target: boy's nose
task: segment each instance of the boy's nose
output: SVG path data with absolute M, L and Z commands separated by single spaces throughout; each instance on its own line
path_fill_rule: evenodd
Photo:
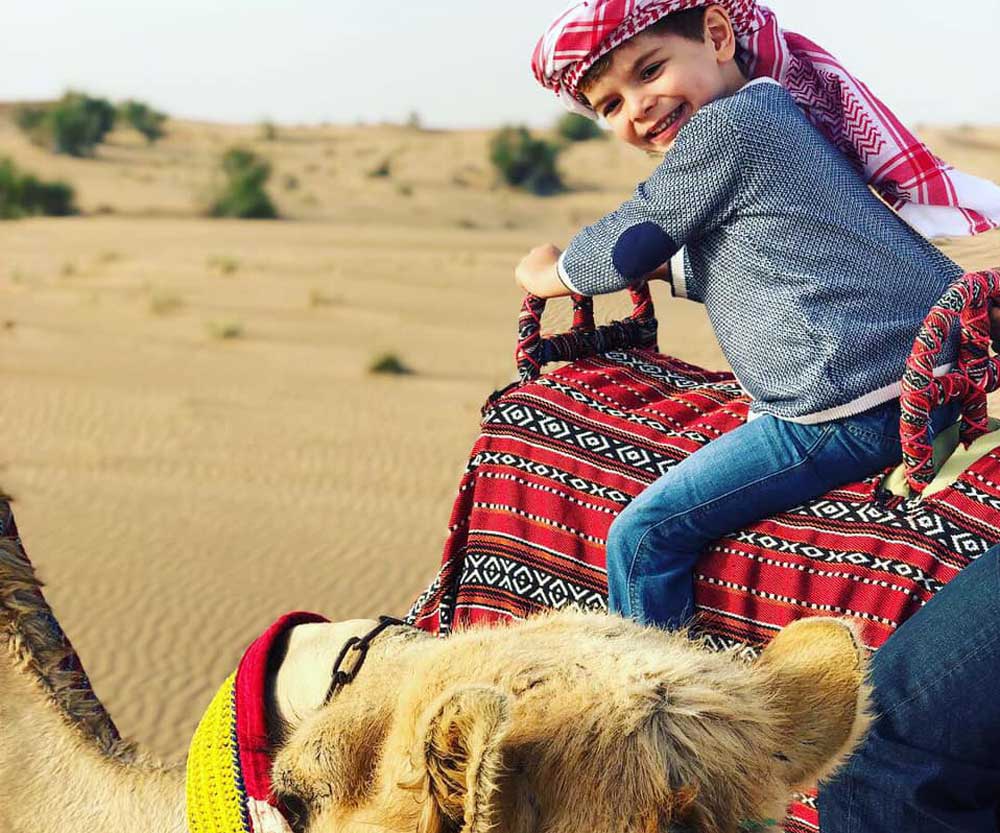
M 655 103 L 655 96 L 642 93 L 631 97 L 629 104 L 630 114 L 630 118 L 634 121 L 643 119 L 649 114 Z

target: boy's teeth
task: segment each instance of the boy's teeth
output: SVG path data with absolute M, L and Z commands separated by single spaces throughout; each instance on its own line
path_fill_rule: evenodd
M 681 105 L 667 116 L 667 117 L 656 124 L 650 134 L 650 136 L 655 136 L 662 132 L 674 123 L 679 118 L 682 113 L 683 105 Z

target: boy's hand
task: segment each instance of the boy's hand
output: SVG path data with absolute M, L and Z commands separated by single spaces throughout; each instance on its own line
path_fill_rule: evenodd
M 515 271 L 515 281 L 519 287 L 527 293 L 543 298 L 548 298 L 571 295 L 571 290 L 559 279 L 557 264 L 562 251 L 551 243 L 533 248 L 521 261 Z
M 1000 355 L 1000 307 L 991 302 L 988 306 L 991 345 L 994 352 Z

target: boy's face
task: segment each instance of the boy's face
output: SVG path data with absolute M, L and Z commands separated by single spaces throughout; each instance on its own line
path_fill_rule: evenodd
M 641 33 L 617 48 L 611 56 L 610 66 L 586 91 L 587 100 L 619 139 L 638 148 L 662 154 L 671 146 L 680 129 L 701 106 L 736 91 L 745 81 L 736 66 L 724 35 L 714 27 L 721 16 L 732 40 L 732 32 L 726 17 L 713 14 L 714 8 L 706 14 L 704 40 L 700 42 L 669 33 Z

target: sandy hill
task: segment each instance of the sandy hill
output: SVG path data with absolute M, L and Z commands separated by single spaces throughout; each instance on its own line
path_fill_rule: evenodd
M 55 157 L 27 143 L 0 111 L 0 152 L 35 173 L 76 185 L 82 217 L 0 223 L 0 373 L 6 397 L 0 413 L 0 484 L 12 493 L 26 546 L 49 586 L 49 596 L 122 730 L 166 754 L 180 754 L 210 694 L 236 663 L 244 643 L 278 614 L 293 608 L 315 609 L 337 619 L 403 611 L 436 571 L 454 489 L 477 430 L 478 408 L 488 392 L 510 380 L 518 295 L 512 283 L 512 266 L 532 245 L 565 241 L 575 228 L 612 208 L 655 163 L 608 141 L 574 146 L 562 158 L 571 192 L 544 200 L 495 187 L 487 158 L 488 132 L 437 132 L 394 127 L 279 127 L 276 141 L 262 141 L 258 128 L 171 121 L 167 138 L 151 147 L 127 131 L 114 134 L 93 160 Z M 285 219 L 274 222 L 216 221 L 200 217 L 222 150 L 239 141 L 268 156 L 274 168 L 270 188 Z M 707 366 L 723 365 L 699 306 L 669 300 L 658 292 L 662 350 Z M 933 148 L 955 164 L 1000 180 L 1000 128 L 925 129 Z M 1000 236 L 995 233 L 945 248 L 969 268 L 1000 263 Z M 406 376 L 373 376 L 367 369 L 374 357 L 391 351 L 415 372 Z

